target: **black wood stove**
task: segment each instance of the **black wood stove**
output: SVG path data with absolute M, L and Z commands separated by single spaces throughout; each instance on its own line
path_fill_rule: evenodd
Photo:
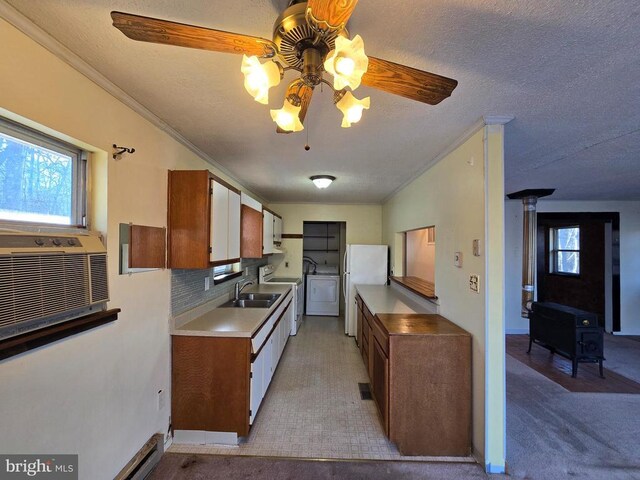
M 529 316 L 530 326 L 529 353 L 534 342 L 548 349 L 553 353 L 557 353 L 568 358 L 572 361 L 572 377 L 576 377 L 579 362 L 599 363 L 600 376 L 604 378 L 603 371 L 603 328 L 598 326 L 598 315 L 560 304 L 548 302 L 534 302 Z

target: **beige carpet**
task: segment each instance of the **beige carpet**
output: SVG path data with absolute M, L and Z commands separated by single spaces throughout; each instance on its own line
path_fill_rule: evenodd
M 571 392 L 507 354 L 507 462 L 509 475 L 514 478 L 532 480 L 565 480 L 569 478 L 584 480 L 640 480 L 640 394 L 578 393 Z

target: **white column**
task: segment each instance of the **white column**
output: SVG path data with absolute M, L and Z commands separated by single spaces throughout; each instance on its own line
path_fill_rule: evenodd
M 504 125 L 510 118 L 492 122 L 486 120 L 484 141 L 485 155 L 485 238 L 486 286 L 485 291 L 485 452 L 484 459 L 486 471 L 490 473 L 503 473 L 505 469 L 506 447 L 506 387 L 504 333 L 505 277 L 505 264 L 504 167 Z

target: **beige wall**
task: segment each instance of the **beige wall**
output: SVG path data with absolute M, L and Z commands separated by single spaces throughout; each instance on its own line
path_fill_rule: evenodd
M 504 458 L 485 458 L 486 449 L 485 398 L 487 392 L 485 371 L 487 315 L 487 307 L 485 285 L 487 278 L 486 256 L 472 256 L 472 243 L 475 238 L 485 242 L 487 178 L 485 163 L 495 163 L 502 166 L 502 150 L 493 152 L 494 158 L 489 158 L 491 149 L 486 148 L 485 135 L 489 129 L 484 127 L 386 202 L 383 207 L 383 243 L 391 244 L 394 273 L 402 273 L 402 237 L 399 232 L 435 224 L 437 235 L 437 246 L 435 254 L 435 285 L 442 315 L 469 331 L 473 336 L 472 348 L 473 418 L 473 445 L 478 455 L 488 463 L 499 464 Z M 481 289 L 479 294 L 469 290 L 469 274 L 479 274 Z M 454 267 L 454 252 L 463 252 L 463 267 Z M 505 426 L 497 424 L 493 433 L 497 437 L 503 438 Z M 502 146 L 502 133 L 492 140 Z M 505 388 L 498 386 L 498 396 Z
M 344 205 L 322 204 L 272 204 L 268 207 L 283 217 L 283 234 L 303 234 L 303 221 L 346 222 L 346 244 L 382 244 L 382 207 L 378 205 Z M 273 255 L 269 261 L 277 267 L 276 274 L 280 276 L 300 275 L 302 271 L 302 239 L 283 239 L 283 246 L 286 250 L 285 255 Z M 284 266 L 287 261 L 289 266 Z
M 435 244 L 431 243 L 427 243 L 428 229 L 422 229 L 410 231 L 406 233 L 406 275 L 418 277 L 434 283 L 435 265 Z
M 109 262 L 110 307 L 123 309 L 116 322 L 0 363 L 0 421 L 3 433 L 0 437 L 0 451 L 4 453 L 40 453 L 53 452 L 79 454 L 81 478 L 111 479 L 153 433 L 167 431 L 171 404 L 169 394 L 162 410 L 158 408 L 157 391 L 170 392 L 170 338 L 168 334 L 170 271 L 162 270 L 128 276 L 118 276 L 118 224 L 131 222 L 145 225 L 166 226 L 167 169 L 205 169 L 210 165 L 55 56 L 4 21 L 0 19 L 0 43 L 3 57 L 0 63 L 0 107 L 14 117 L 21 116 L 60 134 L 63 138 L 90 145 L 96 160 L 94 192 L 99 201 L 93 204 L 94 226 L 106 233 Z M 136 148 L 136 153 L 115 161 L 109 156 L 113 142 Z

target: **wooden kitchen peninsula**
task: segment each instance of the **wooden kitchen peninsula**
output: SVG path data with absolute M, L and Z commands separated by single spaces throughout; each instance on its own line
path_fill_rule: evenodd
M 368 287 L 358 289 L 357 296 L 358 343 L 371 383 L 371 389 L 386 435 L 396 444 L 403 455 L 443 456 L 468 456 L 471 450 L 471 334 L 439 315 L 427 313 L 406 313 L 411 310 L 399 295 L 396 302 L 389 300 L 395 293 L 388 287 Z M 384 314 L 381 310 L 391 310 Z M 379 295 L 374 294 L 380 288 Z

